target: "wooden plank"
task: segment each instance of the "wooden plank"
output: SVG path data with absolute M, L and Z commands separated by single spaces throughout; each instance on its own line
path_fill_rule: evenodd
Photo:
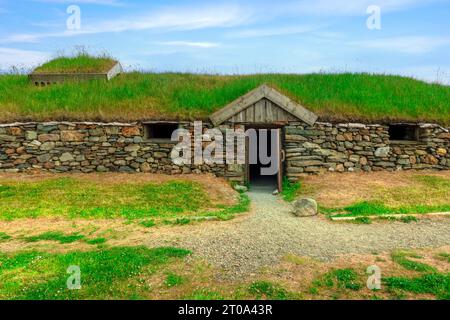
M 277 134 L 277 147 L 276 149 L 278 153 L 278 168 L 277 177 L 278 191 L 281 193 L 283 189 L 282 187 L 283 169 L 283 165 L 282 160 L 283 162 L 283 157 L 282 153 L 283 153 L 282 147 L 282 143 L 281 130 L 279 129 L 276 130 Z
M 250 106 L 247 110 L 246 117 L 246 122 L 249 122 L 250 123 L 255 121 L 254 114 L 254 105 Z
M 265 99 L 266 111 L 266 122 L 268 123 L 272 123 L 277 118 L 274 118 L 274 108 L 278 108 L 274 106 L 270 100 Z
M 432 213 L 414 214 L 393 214 L 373 215 L 364 215 L 364 217 L 366 217 L 370 219 L 378 219 L 382 217 L 391 217 L 395 218 L 410 217 L 410 216 L 417 217 L 438 216 L 450 216 L 450 212 L 430 212 Z M 331 220 L 337 221 L 354 220 L 361 217 L 362 216 L 341 217 L 333 217 L 332 215 Z
M 265 108 L 264 100 L 259 100 L 255 105 L 255 123 L 264 123 L 265 113 L 264 106 Z
M 278 121 L 282 121 L 286 120 L 285 111 L 283 109 L 279 108 L 277 108 L 277 119 Z
M 238 122 L 241 123 L 245 121 L 244 112 L 241 112 L 237 114 L 234 117 L 234 122 Z
M 236 114 L 244 110 L 244 109 L 260 100 L 264 97 L 264 93 L 260 87 L 251 91 L 245 95 L 237 99 L 229 104 L 223 108 L 214 113 L 210 117 L 210 119 L 214 125 L 218 125 L 228 120 Z
M 250 173 L 249 148 L 249 138 L 247 135 L 245 138 L 245 181 L 246 183 L 250 183 Z
M 316 115 L 299 104 L 293 101 L 288 97 L 283 95 L 277 91 L 271 88 L 265 88 L 268 92 L 266 97 L 286 111 L 294 115 L 299 119 L 305 122 L 310 125 L 313 125 L 317 121 L 318 117 Z
M 228 120 L 248 122 L 264 122 L 296 120 L 300 119 L 310 125 L 312 125 L 317 121 L 318 117 L 313 113 L 291 99 L 272 88 L 266 85 L 262 85 L 224 107 L 209 117 L 214 125 L 218 125 Z M 281 108 L 285 112 L 280 112 Z M 235 117 L 239 113 L 243 114 Z

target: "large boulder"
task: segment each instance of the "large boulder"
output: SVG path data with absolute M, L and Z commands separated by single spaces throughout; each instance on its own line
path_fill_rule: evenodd
M 305 198 L 294 201 L 293 206 L 292 212 L 295 216 L 300 217 L 305 217 L 314 216 L 318 214 L 318 208 L 317 203 L 314 199 L 308 198 Z

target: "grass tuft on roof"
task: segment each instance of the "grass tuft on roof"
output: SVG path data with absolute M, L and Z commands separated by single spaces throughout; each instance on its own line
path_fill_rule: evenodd
M 32 73 L 39 74 L 46 74 L 65 73 L 69 74 L 82 73 L 103 73 L 108 71 L 118 62 L 107 55 L 101 55 L 95 56 L 82 51 L 72 56 L 60 56 L 49 61 L 36 68 Z
M 265 82 L 317 114 L 320 121 L 342 121 L 385 122 L 396 121 L 419 122 L 434 122 L 446 125 L 450 125 L 450 86 L 432 84 L 405 77 L 386 75 L 359 73 L 325 74 L 266 74 L 225 76 L 176 73 L 150 73 L 130 72 L 122 75 L 107 82 L 94 80 L 80 83 L 65 83 L 43 87 L 37 87 L 27 81 L 27 77 L 18 75 L 0 75 L 0 122 L 64 120 L 72 121 L 128 121 L 151 120 L 200 120 L 207 119 L 209 115 Z

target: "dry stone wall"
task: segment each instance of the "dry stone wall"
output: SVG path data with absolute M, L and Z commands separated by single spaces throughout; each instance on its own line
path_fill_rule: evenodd
M 245 176 L 244 165 L 230 164 L 175 165 L 170 157 L 174 142 L 158 142 L 146 140 L 144 134 L 144 126 L 140 124 L 51 122 L 49 123 L 22 123 L 0 125 L 0 171 L 5 172 L 43 171 L 58 172 L 144 172 L 174 174 L 197 173 L 207 172 L 242 182 Z M 285 170 L 289 180 L 295 180 L 302 175 L 329 172 L 350 172 L 365 171 L 422 169 L 426 168 L 440 170 L 450 169 L 450 131 L 437 125 L 421 124 L 419 141 L 414 143 L 395 143 L 389 140 L 388 127 L 383 125 L 370 125 L 350 123 L 345 124 L 317 123 L 312 127 L 300 122 L 292 122 L 284 128 L 284 148 L 286 152 Z M 230 128 L 245 128 L 242 126 L 229 124 L 218 127 L 223 131 Z M 193 123 L 183 122 L 180 126 L 193 132 Z M 203 130 L 211 128 L 212 124 L 204 123 Z M 210 142 L 203 142 L 204 147 Z
M 388 127 L 383 125 L 369 125 L 354 123 L 343 124 L 317 123 L 312 127 L 302 123 L 291 123 L 285 130 L 286 166 L 287 177 L 291 180 L 295 180 L 302 175 L 307 174 L 326 172 L 343 172 L 376 171 L 385 170 L 389 171 L 415 169 L 434 169 L 441 170 L 450 169 L 450 131 L 437 125 L 427 124 L 420 125 L 418 142 L 390 142 Z
M 118 124 L 53 122 L 51 123 L 33 123 L 0 125 L 0 171 L 7 172 L 39 171 L 60 172 L 143 172 L 175 174 L 197 173 L 208 172 L 235 180 L 242 181 L 243 173 L 241 166 L 221 164 L 183 165 L 179 166 L 174 164 L 170 157 L 170 152 L 175 144 L 169 141 L 165 142 L 148 141 L 144 138 L 144 125 L 136 124 Z M 180 126 L 193 132 L 193 123 L 182 123 Z M 226 125 L 221 129 L 227 129 Z

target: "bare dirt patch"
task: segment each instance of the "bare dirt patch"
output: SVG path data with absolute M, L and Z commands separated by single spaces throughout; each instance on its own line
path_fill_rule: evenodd
M 215 230 L 218 232 L 224 227 L 232 228 L 241 221 L 245 219 L 250 213 L 240 214 L 230 221 L 204 221 L 192 222 L 188 225 L 159 225 L 151 227 L 145 227 L 140 224 L 140 220 L 130 220 L 118 218 L 112 219 L 71 219 L 42 217 L 31 219 L 17 219 L 10 221 L 0 220 L 0 232 L 4 232 L 13 238 L 6 241 L 0 242 L 0 252 L 12 252 L 31 249 L 34 250 L 42 250 L 48 252 L 67 252 L 75 250 L 80 250 L 84 251 L 91 250 L 97 246 L 85 243 L 85 240 L 97 238 L 106 238 L 106 246 L 137 246 L 144 245 L 149 241 L 158 241 L 163 238 L 172 239 L 176 239 L 187 232 L 199 235 L 206 230 Z M 48 232 L 61 232 L 65 234 L 72 234 L 77 233 L 85 236 L 85 238 L 71 243 L 63 244 L 53 241 L 26 242 L 24 237 L 36 236 Z M 169 245 L 169 240 L 168 242 L 161 245 Z
M 96 247 L 87 243 L 84 240 L 103 237 L 107 240 L 106 244 L 116 246 L 126 246 L 141 245 L 150 232 L 150 228 L 145 228 L 135 223 L 128 223 L 123 219 L 97 219 L 93 220 L 79 219 L 75 220 L 51 218 L 37 218 L 35 219 L 19 219 L 11 221 L 0 221 L 0 230 L 11 236 L 11 240 L 0 243 L 0 251 L 7 252 L 11 252 L 30 249 L 43 250 L 49 252 L 65 252 L 75 250 L 91 250 Z M 85 236 L 85 239 L 79 240 L 73 243 L 61 244 L 55 241 L 47 241 L 29 242 L 25 241 L 25 237 L 34 236 L 50 231 L 55 232 L 61 232 L 65 234 L 70 234 L 77 233 Z
M 225 299 L 255 299 L 248 289 L 253 283 L 264 281 L 280 286 L 294 295 L 295 299 L 392 299 L 398 297 L 383 284 L 381 290 L 377 291 L 369 290 L 366 286 L 366 281 L 369 276 L 366 272 L 367 267 L 375 265 L 381 269 L 381 277 L 402 277 L 411 278 L 421 276 L 420 272 L 408 270 L 393 261 L 390 252 L 383 253 L 361 254 L 345 254 L 332 261 L 325 262 L 317 260 L 307 256 L 287 255 L 278 263 L 261 269 L 249 275 L 243 279 L 235 280 L 221 278 L 222 270 L 201 259 L 188 259 L 176 264 L 171 265 L 149 276 L 144 276 L 143 281 L 152 289 L 146 297 L 150 299 L 185 299 L 191 297 L 195 292 L 212 297 L 221 297 Z M 333 270 L 342 270 L 351 268 L 357 275 L 357 282 L 361 287 L 357 290 L 344 289 L 336 287 L 317 287 L 314 282 Z M 450 263 L 435 258 L 439 253 L 450 252 L 450 246 L 444 246 L 439 248 L 414 250 L 414 253 L 422 257 L 417 260 L 434 267 L 440 272 L 445 273 L 450 271 Z M 402 292 L 402 299 L 434 299 L 434 295 Z M 170 288 L 165 282 L 169 273 L 182 277 L 183 281 L 178 285 Z M 210 279 L 220 279 L 218 282 Z M 316 291 L 310 289 L 315 287 Z
M 408 270 L 393 261 L 391 257 L 391 252 L 381 252 L 383 253 L 361 254 L 345 254 L 334 260 L 327 262 L 322 262 L 309 257 L 290 255 L 285 256 L 283 260 L 278 264 L 274 266 L 262 269 L 259 273 L 251 277 L 248 281 L 264 280 L 280 284 L 289 291 L 300 293 L 302 298 L 307 299 L 329 299 L 333 297 L 341 299 L 368 299 L 375 295 L 380 298 L 391 299 L 393 294 L 383 290 L 375 292 L 366 288 L 366 281 L 369 276 L 366 272 L 369 266 L 376 266 L 380 268 L 381 272 L 381 277 L 416 277 L 422 274 L 419 272 Z M 356 291 L 348 290 L 343 290 L 336 296 L 336 288 L 323 288 L 317 293 L 313 294 L 310 290 L 314 280 L 332 270 L 345 269 L 352 268 L 358 275 L 358 280 L 362 285 L 361 289 Z M 416 261 L 435 267 L 439 272 L 444 273 L 450 272 L 450 264 L 444 260 L 436 258 L 439 253 L 450 252 L 450 245 L 437 248 L 432 248 L 419 249 L 412 251 L 420 257 Z M 409 294 L 405 293 L 406 298 L 418 299 L 423 298 L 428 299 L 434 296 L 425 294 L 423 295 Z

